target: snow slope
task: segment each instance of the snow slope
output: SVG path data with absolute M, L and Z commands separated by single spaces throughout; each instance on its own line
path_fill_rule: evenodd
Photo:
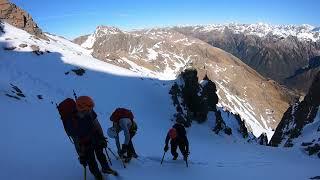
M 320 124 L 320 110 L 318 110 L 317 114 L 313 122 L 311 123 L 306 125 L 303 129 L 300 136 L 292 141 L 294 142 L 292 143 L 299 145 L 303 144 L 301 143 L 311 142 L 318 143 L 320 139 L 319 140 L 320 136 L 319 130 Z
M 0 111 L 1 117 L 0 136 L 4 138 L 0 142 L 1 161 L 0 166 L 0 179 L 10 180 L 21 179 L 53 179 L 83 179 L 82 167 L 78 162 L 74 147 L 69 141 L 65 134 L 56 109 L 54 103 L 72 96 L 72 89 L 80 95 L 91 95 L 97 104 L 95 108 L 100 122 L 105 130 L 111 125 L 108 118 L 114 108 L 119 106 L 131 108 L 135 114 L 139 129 L 134 141 L 136 149 L 140 156 L 139 160 L 133 160 L 127 169 L 123 169 L 120 163 L 112 158 L 115 168 L 122 175 L 118 178 L 108 176 L 108 179 L 124 179 L 137 180 L 152 179 L 156 180 L 171 179 L 200 179 L 204 180 L 223 179 L 304 179 L 318 175 L 319 160 L 305 156 L 299 150 L 291 149 L 274 148 L 249 144 L 235 136 L 215 135 L 211 130 L 213 122 L 211 121 L 201 125 L 194 124 L 187 132 L 190 139 L 190 167 L 186 168 L 183 161 L 171 162 L 169 152 L 164 163 L 161 167 L 158 159 L 161 159 L 164 140 L 167 129 L 172 125 L 170 119 L 174 111 L 168 92 L 172 82 L 154 79 L 99 61 L 86 54 L 86 50 L 59 37 L 50 35 L 50 42 L 35 39 L 29 34 L 5 23 L 5 34 L 0 34 Z M 26 97 L 19 100 L 6 96 L 5 94 L 13 95 L 11 83 L 20 88 Z M 83 76 L 78 76 L 73 73 L 65 74 L 76 67 L 81 67 L 87 70 Z M 39 56 L 31 52 L 30 45 L 36 45 L 45 53 Z M 223 118 L 232 126 L 232 118 L 228 118 L 228 114 L 223 114 Z M 3 47 L 11 47 L 17 46 L 15 50 L 4 50 Z M 17 47 L 24 42 L 28 47 L 23 48 Z M 38 99 L 36 95 L 42 95 L 44 99 Z M 111 148 L 114 148 L 114 142 L 110 140 Z M 88 179 L 94 179 L 89 172 Z

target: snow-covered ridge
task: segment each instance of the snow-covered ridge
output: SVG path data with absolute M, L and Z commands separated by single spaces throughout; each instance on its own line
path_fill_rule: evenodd
M 191 26 L 193 27 L 195 31 L 206 32 L 217 31 L 221 32 L 225 30 L 226 29 L 228 29 L 238 34 L 243 33 L 247 35 L 255 35 L 261 37 L 265 37 L 269 35 L 278 36 L 276 37 L 285 38 L 292 36 L 299 38 L 297 39 L 304 40 L 319 41 L 320 39 L 320 27 L 315 27 L 307 24 L 299 25 L 275 25 L 264 23 L 246 24 L 234 23 L 231 23 L 227 24 L 219 24 L 201 25 Z
M 87 49 L 92 49 L 93 45 L 97 38 L 107 35 L 113 35 L 121 33 L 124 33 L 124 31 L 121 31 L 119 28 L 110 26 L 105 26 L 101 25 L 99 26 L 98 26 L 94 32 L 95 33 L 90 34 L 87 38 L 81 45 L 83 47 Z
M 100 25 L 102 26 L 98 26 L 95 33 L 100 32 L 102 32 L 106 34 L 115 34 L 123 32 L 123 30 L 122 32 L 119 28 L 111 26 L 106 26 Z

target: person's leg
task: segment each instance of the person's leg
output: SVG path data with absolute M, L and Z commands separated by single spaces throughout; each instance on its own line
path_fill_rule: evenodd
M 170 142 L 171 146 L 171 154 L 173 155 L 173 159 L 176 160 L 178 156 L 178 155 L 177 151 L 176 153 L 178 144 L 174 141 L 171 140 L 171 144 Z
M 187 154 L 186 147 L 184 143 L 179 143 L 179 149 L 182 154 L 185 160 L 187 158 Z
M 89 168 L 90 172 L 96 177 L 96 179 L 102 178 L 102 175 L 100 171 L 97 163 L 95 157 L 94 150 L 93 148 L 89 148 L 86 153 L 87 161 Z
M 106 156 L 103 151 L 105 149 L 101 148 L 95 148 L 95 153 L 98 160 L 103 170 L 106 169 L 110 169 L 110 167 L 107 160 Z
M 128 158 L 132 158 L 134 150 L 133 143 L 132 145 L 132 141 L 131 138 L 128 144 L 127 155 Z
M 130 140 L 128 146 L 128 154 L 127 152 L 128 157 L 133 158 L 131 157 L 136 158 L 139 156 L 136 154 L 136 153 L 132 140 L 135 134 L 130 134 Z

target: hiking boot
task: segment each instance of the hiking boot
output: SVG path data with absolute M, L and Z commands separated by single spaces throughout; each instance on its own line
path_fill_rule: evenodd
M 132 158 L 130 157 L 126 157 L 124 160 L 125 163 L 129 163 L 130 162 Z
M 118 173 L 110 168 L 110 167 L 106 168 L 103 168 L 101 171 L 106 174 L 111 174 L 115 176 L 118 176 Z
M 101 175 L 103 174 L 97 174 L 99 175 L 95 175 L 95 180 L 104 180 L 103 176 Z
M 136 159 L 138 158 L 138 155 L 135 153 L 134 154 L 133 152 L 132 157 Z

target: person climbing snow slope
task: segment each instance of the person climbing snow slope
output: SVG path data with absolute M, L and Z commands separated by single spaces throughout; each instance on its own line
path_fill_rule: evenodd
M 132 140 L 132 139 L 135 135 L 137 131 L 137 125 L 135 121 L 134 122 L 134 117 L 133 113 L 129 110 L 124 108 L 118 108 L 111 114 L 110 119 L 113 123 L 113 127 L 112 127 L 108 129 L 108 133 L 109 137 L 115 138 L 119 156 L 124 159 L 127 164 L 133 158 L 137 158 L 138 156 L 136 153 Z M 124 142 L 120 148 L 119 132 L 120 132 L 123 131 L 124 137 L 125 137 Z

